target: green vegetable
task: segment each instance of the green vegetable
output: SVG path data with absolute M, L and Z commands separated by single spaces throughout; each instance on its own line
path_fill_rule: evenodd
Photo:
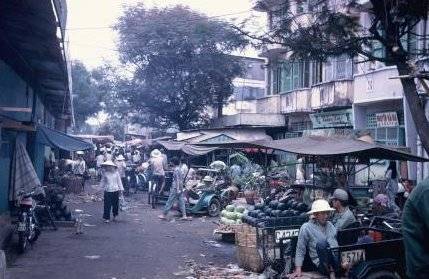
M 247 209 L 243 206 L 237 206 L 235 209 L 236 212 L 242 213 Z
M 242 213 L 236 212 L 235 215 L 236 219 L 235 217 L 236 220 L 241 220 L 241 219 L 243 215 Z
M 236 213 L 234 212 L 226 212 L 224 217 L 231 220 L 235 220 L 236 218 Z
M 226 216 L 226 213 L 230 212 L 228 211 L 224 209 L 224 210 L 221 211 L 221 216 L 224 217 Z
M 221 217 L 220 223 L 221 222 L 223 224 L 228 224 L 228 223 L 230 220 L 224 217 Z
M 227 205 L 225 209 L 230 212 L 233 212 L 235 209 L 234 205 Z

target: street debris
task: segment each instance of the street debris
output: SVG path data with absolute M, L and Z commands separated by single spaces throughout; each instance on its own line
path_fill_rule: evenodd
M 92 260 L 98 259 L 102 256 L 98 255 L 88 255 L 90 256 L 85 256 L 85 258 Z
M 198 264 L 193 260 L 187 260 L 185 269 L 184 267 L 178 267 L 183 270 L 172 274 L 176 276 L 186 276 L 185 279 L 247 279 L 260 279 L 260 275 L 258 274 L 246 271 L 234 264 L 229 264 L 225 267 L 221 267 L 210 265 L 204 265 Z
M 223 246 L 215 241 L 209 240 L 207 240 L 202 242 L 213 247 L 219 248 Z
M 103 194 L 101 193 L 87 194 L 89 193 L 82 193 L 78 194 L 70 193 L 71 194 L 67 194 L 65 199 L 67 203 L 78 204 L 93 202 L 99 202 L 103 201 Z

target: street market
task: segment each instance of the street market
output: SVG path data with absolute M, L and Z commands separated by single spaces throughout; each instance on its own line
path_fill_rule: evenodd
M 234 0 L 167 0 L 163 1 L 123 0 L 0 0 L 0 234 L 0 279 L 300 279 L 425 279 L 429 276 L 429 0 Z

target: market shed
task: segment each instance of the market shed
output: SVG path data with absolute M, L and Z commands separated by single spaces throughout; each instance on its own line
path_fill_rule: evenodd
M 158 141 L 156 142 L 167 150 L 172 151 L 180 151 L 188 155 L 193 156 L 201 156 L 206 155 L 209 153 L 218 149 L 217 147 L 209 147 L 196 145 L 192 144 L 188 144 L 183 142 L 165 141 Z
M 228 142 L 216 144 L 199 144 L 205 146 L 215 146 L 221 148 L 253 148 L 277 150 L 300 155 L 328 157 L 337 156 L 352 156 L 358 158 L 369 159 L 401 160 L 399 161 L 429 162 L 429 159 L 421 157 L 379 144 L 371 143 L 356 139 L 343 137 L 332 137 L 310 136 L 308 137 L 303 137 L 275 140 L 267 140 L 244 142 L 245 141 L 235 142 Z

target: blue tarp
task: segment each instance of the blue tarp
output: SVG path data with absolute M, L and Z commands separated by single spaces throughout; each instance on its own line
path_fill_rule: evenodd
M 92 144 L 66 134 L 59 131 L 42 126 L 38 125 L 37 128 L 37 142 L 54 148 L 58 148 L 67 151 L 72 151 L 70 152 L 83 150 L 94 149 Z

